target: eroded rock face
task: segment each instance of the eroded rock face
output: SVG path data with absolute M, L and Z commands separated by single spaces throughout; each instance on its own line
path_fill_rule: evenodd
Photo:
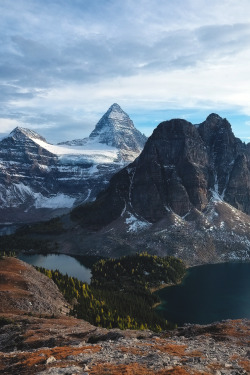
M 183 120 L 173 120 L 159 124 L 147 143 L 141 155 L 129 168 L 135 167 L 131 192 L 131 204 L 138 213 L 151 222 L 161 219 L 165 214 L 166 210 L 170 209 L 180 216 L 187 214 L 192 207 L 202 211 L 206 208 L 213 190 L 230 204 L 246 213 L 250 212 L 249 198 L 250 184 L 249 160 L 245 145 L 233 135 L 230 124 L 225 120 L 216 115 L 211 115 L 198 128 Z
M 81 206 L 73 211 L 72 218 L 79 221 L 83 227 L 99 230 L 96 234 L 102 243 L 102 250 L 97 243 L 94 252 L 119 256 L 125 252 L 134 252 L 144 248 L 160 255 L 176 255 L 191 264 L 202 263 L 233 259 L 250 259 L 250 162 L 249 145 L 245 144 L 235 137 L 228 121 L 212 113 L 201 125 L 194 125 L 182 119 L 176 119 L 160 123 L 147 142 L 141 154 L 135 161 L 113 176 L 107 189 L 98 196 L 96 202 L 89 206 Z M 90 252 L 89 237 L 83 237 L 84 246 Z
M 100 195 L 99 203 L 105 205 L 104 198 L 113 204 L 111 209 L 116 210 L 117 205 L 122 206 L 120 202 L 136 212 L 136 214 L 151 222 L 155 222 L 163 218 L 170 210 L 180 216 L 184 216 L 192 209 L 203 211 L 207 206 L 214 193 L 235 207 L 246 213 L 250 210 L 249 198 L 250 190 L 250 180 L 249 157 L 247 150 L 247 146 L 234 136 L 229 123 L 217 115 L 211 114 L 206 121 L 198 126 L 193 125 L 185 120 L 177 119 L 164 122 L 157 127 L 147 142 L 141 154 L 135 161 L 112 178 L 108 189 L 105 193 Z
M 195 206 L 200 210 L 206 206 L 208 199 L 208 191 L 210 171 L 207 154 L 199 134 L 194 126 L 184 120 L 170 120 L 172 121 L 162 123 L 157 127 L 147 143 L 140 158 L 131 166 L 134 170 L 133 185 L 131 191 L 131 204 L 135 209 L 139 213 L 148 220 L 154 222 L 162 218 L 167 211 L 171 209 L 179 215 L 183 216 L 190 210 L 191 206 Z
M 199 125 L 198 130 L 206 146 L 210 164 L 212 168 L 213 176 L 213 183 L 215 188 L 225 201 L 244 212 L 248 214 L 250 213 L 249 197 L 250 189 L 250 169 L 249 146 L 244 144 L 241 140 L 235 137 L 232 131 L 231 126 L 227 120 L 222 118 L 212 113 L 206 120 L 206 121 Z

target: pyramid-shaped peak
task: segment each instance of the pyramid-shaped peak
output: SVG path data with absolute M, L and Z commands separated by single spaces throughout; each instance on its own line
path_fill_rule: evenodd
M 22 138 L 39 139 L 45 142 L 46 142 L 46 139 L 40 135 L 36 132 L 27 128 L 23 128 L 18 126 L 11 132 L 9 136 L 17 140 Z
M 90 135 L 90 138 L 98 137 L 102 134 L 101 138 L 105 138 L 106 140 L 102 139 L 100 143 L 106 143 L 110 145 L 114 143 L 110 138 L 107 142 L 107 137 L 103 134 L 108 135 L 108 138 L 114 137 L 117 132 L 122 129 L 124 130 L 135 129 L 134 125 L 132 121 L 129 117 L 121 108 L 117 103 L 114 103 L 102 117 L 98 122 L 95 127 L 95 128 Z
M 14 135 L 20 133 L 24 133 L 26 129 L 26 131 L 29 130 L 18 126 L 12 130 L 10 134 L 10 135 Z
M 120 119 L 122 121 L 126 120 L 130 120 L 131 121 L 130 125 L 133 126 L 134 126 L 132 121 L 130 119 L 127 113 L 116 103 L 115 103 L 111 105 L 111 106 L 108 110 L 104 115 L 103 117 L 106 117 L 111 119 L 118 120 Z
M 146 137 L 137 130 L 134 125 L 127 113 L 125 113 L 117 103 L 114 103 L 96 124 L 95 128 L 90 135 L 89 139 L 96 139 L 100 143 L 106 144 L 120 149 L 131 149 L 137 152 L 142 149 L 146 141 Z
M 111 105 L 108 111 L 119 111 L 123 112 L 122 108 L 116 103 L 115 103 Z

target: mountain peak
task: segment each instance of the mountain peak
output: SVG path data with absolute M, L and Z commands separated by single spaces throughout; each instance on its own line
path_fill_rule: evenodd
M 113 103 L 105 114 L 104 116 L 107 116 L 109 118 L 118 119 L 118 120 L 123 118 L 124 119 L 129 118 L 129 117 L 122 109 L 117 103 Z M 134 126 L 132 120 L 130 125 L 132 125 Z
M 131 162 L 139 155 L 142 150 L 147 139 L 148 138 L 135 128 L 133 122 L 117 103 L 113 103 L 98 122 L 88 138 L 58 143 L 61 145 L 66 144 L 70 146 L 82 146 L 86 147 L 89 143 L 93 146 L 94 143 L 98 150 L 100 146 L 102 150 L 105 145 L 115 147 L 118 151 L 118 159 L 121 161 Z
M 45 142 L 46 142 L 46 139 L 40 135 L 36 132 L 32 130 L 25 128 L 19 127 L 18 125 L 9 135 L 9 137 L 11 137 L 16 140 L 20 140 L 22 138 L 39 139 Z
M 96 124 L 95 128 L 90 135 L 89 139 L 96 139 L 100 143 L 106 144 L 117 148 L 121 150 L 131 150 L 135 152 L 140 152 L 142 149 L 146 141 L 146 137 L 136 129 L 132 121 L 126 112 L 124 112 L 120 106 L 116 103 L 114 103 Z
M 210 113 L 206 119 L 206 121 L 209 121 L 214 120 L 212 121 L 216 120 L 218 121 L 222 120 L 222 119 L 219 115 L 215 113 L 211 113 L 211 115 Z
M 122 108 L 116 103 L 113 103 L 110 107 L 108 111 L 108 112 L 111 111 L 118 111 L 123 112 Z
M 230 124 L 226 118 L 223 118 L 218 115 L 219 114 L 211 113 L 206 119 L 205 121 L 198 125 L 198 130 L 202 138 L 207 141 L 214 138 L 214 132 L 217 132 L 216 138 L 221 137 L 221 134 L 227 134 L 227 139 L 234 143 L 235 136 L 234 135 Z
M 115 103 L 111 105 L 111 106 L 98 122 L 95 127 L 95 128 L 90 135 L 90 138 L 95 138 L 100 135 L 104 133 L 106 134 L 107 133 L 114 132 L 118 131 L 118 128 L 130 129 L 134 129 L 135 128 L 133 123 L 131 119 L 129 118 L 128 114 L 124 112 L 120 106 L 116 103 Z M 110 144 L 110 141 L 114 143 L 113 141 L 109 140 L 108 141 L 109 143 L 105 140 L 100 139 L 100 142 L 103 143 L 117 147 L 116 145 L 112 144 Z M 103 136 L 99 138 L 104 138 Z

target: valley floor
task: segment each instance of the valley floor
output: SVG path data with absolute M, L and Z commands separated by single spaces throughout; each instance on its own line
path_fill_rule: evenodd
M 176 330 L 158 334 L 149 331 L 109 330 L 95 327 L 84 321 L 66 315 L 67 307 L 62 298 L 53 287 L 51 280 L 46 280 L 45 276 L 38 273 L 30 266 L 16 259 L 8 258 L 0 260 L 0 300 L 5 301 L 0 314 L 0 373 L 8 375 L 12 374 L 25 375 L 37 374 L 46 375 L 68 374 L 103 375 L 154 375 L 188 375 L 207 374 L 224 375 L 228 374 L 237 375 L 250 373 L 250 320 L 227 321 L 204 326 L 190 325 Z M 46 302 L 50 297 L 50 289 L 61 306 L 61 311 L 54 311 L 55 305 L 49 310 Z M 43 291 L 43 283 L 47 289 Z M 14 296 L 16 292 L 17 297 L 15 302 Z

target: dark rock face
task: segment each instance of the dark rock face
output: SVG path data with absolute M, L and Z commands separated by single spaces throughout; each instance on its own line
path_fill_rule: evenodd
M 179 216 L 184 216 L 193 208 L 202 211 L 206 208 L 214 192 L 227 202 L 246 213 L 250 212 L 249 196 L 250 192 L 249 167 L 249 158 L 246 145 L 234 136 L 227 120 L 221 118 L 217 115 L 212 114 L 201 124 L 197 127 L 184 120 L 176 119 L 164 122 L 159 125 L 148 140 L 141 154 L 135 161 L 112 178 L 108 190 L 104 193 L 107 200 L 112 201 L 115 208 L 115 201 L 124 202 L 120 207 L 120 211 L 125 204 L 139 216 L 151 222 L 157 222 L 171 210 Z M 104 195 L 100 195 L 99 202 L 103 199 Z
M 212 114 L 199 126 L 198 130 L 206 146 L 210 164 L 213 170 L 214 185 L 216 183 L 218 193 L 222 196 L 225 201 L 237 208 L 249 214 L 250 212 L 249 198 L 250 186 L 249 182 L 250 182 L 249 145 L 246 145 L 233 135 L 231 126 L 227 120 L 220 118 L 218 115 Z
M 113 176 L 106 191 L 102 192 L 91 206 L 80 206 L 72 212 L 72 218 L 78 220 L 85 227 L 96 229 L 104 228 L 96 234 L 106 243 L 106 253 L 120 255 L 124 247 L 127 252 L 150 247 L 154 253 L 180 256 L 191 264 L 212 262 L 224 259 L 250 259 L 250 253 L 250 178 L 249 147 L 234 136 L 230 125 L 227 120 L 212 113 L 202 124 L 195 126 L 184 120 L 176 119 L 160 123 L 147 142 L 141 154 L 135 161 Z M 107 229 L 113 231 L 113 235 L 100 235 Z M 117 237 L 122 239 L 117 246 Z
M 134 164 L 135 168 L 135 174 L 133 180 L 133 187 L 131 190 L 131 204 L 137 212 L 142 206 L 140 214 L 148 220 L 153 222 L 158 220 L 165 215 L 166 211 L 171 210 L 182 216 L 186 214 L 190 209 L 192 205 L 199 209 L 203 209 L 207 203 L 207 194 L 209 177 L 210 169 L 209 171 L 208 159 L 203 143 L 195 127 L 191 124 L 183 120 L 173 120 L 161 123 L 154 132 L 150 139 L 147 143 L 141 157 Z M 137 186 L 140 180 L 142 186 Z

